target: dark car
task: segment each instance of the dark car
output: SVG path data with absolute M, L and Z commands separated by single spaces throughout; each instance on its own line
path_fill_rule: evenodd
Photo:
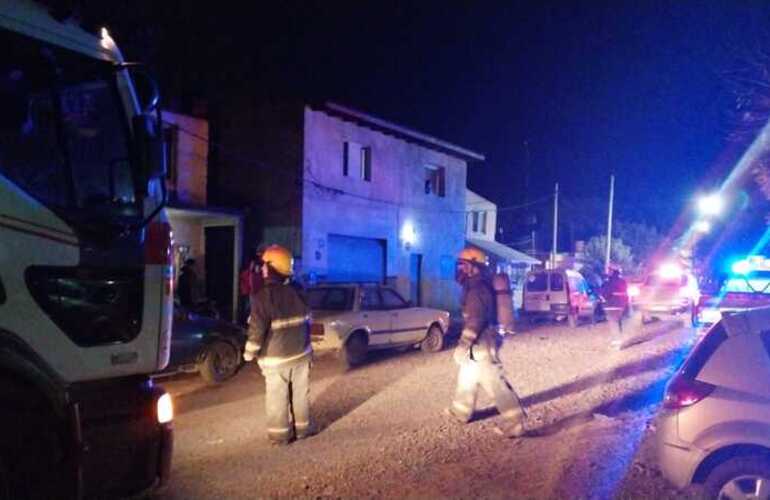
M 170 361 L 163 373 L 168 374 L 182 372 L 198 372 L 205 381 L 211 384 L 219 384 L 233 376 L 241 365 L 242 354 L 246 339 L 246 331 L 238 325 L 219 319 L 198 315 L 179 305 L 175 306 L 172 332 Z

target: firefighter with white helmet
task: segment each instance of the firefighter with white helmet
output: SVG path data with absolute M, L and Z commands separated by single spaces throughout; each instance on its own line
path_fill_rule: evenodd
M 251 361 L 256 357 L 266 381 L 266 405 L 268 439 L 275 444 L 285 444 L 308 436 L 312 433 L 309 409 L 309 372 L 312 353 L 309 331 L 309 310 L 299 291 L 290 280 L 293 273 L 293 260 L 290 252 L 281 246 L 271 245 L 265 249 L 262 255 L 261 272 L 266 284 L 253 296 L 247 341 L 244 351 L 244 360 Z
M 470 247 L 462 250 L 458 256 L 456 272 L 456 280 L 462 287 L 462 297 L 461 301 L 464 324 L 461 337 L 454 353 L 454 360 L 459 366 L 457 390 L 448 413 L 462 423 L 467 423 L 473 416 L 479 385 L 493 398 L 504 423 L 497 428 L 507 437 L 519 437 L 524 435 L 526 415 L 515 392 L 505 376 L 502 365 L 497 356 L 497 308 L 495 292 L 485 274 L 487 263 L 486 255 L 477 248 Z

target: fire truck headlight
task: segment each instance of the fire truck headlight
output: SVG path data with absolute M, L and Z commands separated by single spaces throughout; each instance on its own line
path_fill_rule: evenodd
M 158 423 L 163 424 L 169 423 L 173 420 L 174 416 L 173 404 L 172 399 L 170 394 L 165 393 L 158 399 L 157 404 L 157 415 Z

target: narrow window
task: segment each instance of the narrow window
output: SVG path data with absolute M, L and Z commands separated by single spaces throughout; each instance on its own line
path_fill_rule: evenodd
M 360 161 L 361 177 L 363 181 L 371 182 L 371 147 L 362 147 L 360 150 Z
M 482 212 L 481 211 L 480 231 L 482 234 L 486 234 L 487 216 L 487 212 L 486 211 Z
M 424 188 L 425 194 L 432 194 L 441 197 L 445 196 L 445 168 L 432 165 L 427 165 L 425 168 L 425 175 Z
M 479 220 L 479 212 L 472 212 L 472 232 L 478 232 Z

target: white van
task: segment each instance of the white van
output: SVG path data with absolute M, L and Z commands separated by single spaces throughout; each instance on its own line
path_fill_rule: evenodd
M 587 319 L 593 323 L 600 314 L 600 299 L 591 289 L 584 277 L 577 271 L 566 269 L 532 271 L 526 275 L 524 286 L 523 309 L 524 316 L 530 320 L 541 318 L 556 320 L 567 319 L 571 327 L 576 327 L 580 319 Z

